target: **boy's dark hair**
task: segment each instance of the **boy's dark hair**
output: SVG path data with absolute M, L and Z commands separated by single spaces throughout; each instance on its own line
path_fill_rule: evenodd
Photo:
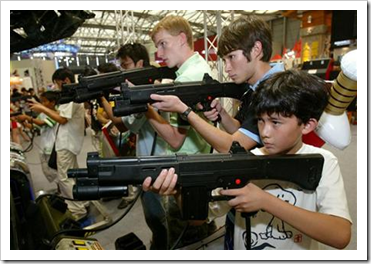
M 328 90 L 325 81 L 315 76 L 303 71 L 291 69 L 283 72 L 277 73 L 259 84 L 254 93 L 251 105 L 251 109 L 253 109 L 258 117 L 265 113 L 271 115 L 274 113 L 278 113 L 283 116 L 288 117 L 295 115 L 299 120 L 299 124 L 306 123 L 312 118 L 319 120 L 328 102 Z
M 126 44 L 120 47 L 120 48 L 117 53 L 116 58 L 120 58 L 123 59 L 127 57 L 131 58 L 135 64 L 140 60 L 143 60 L 143 66 L 145 67 L 150 66 L 150 61 L 148 52 L 145 46 L 139 43 L 135 43 L 131 44 Z
M 92 67 L 86 66 L 83 72 L 80 76 L 84 76 L 82 77 L 89 76 L 93 76 L 98 74 L 98 72 L 94 69 Z
M 45 91 L 47 92 L 43 92 L 40 96 L 40 97 L 44 97 L 45 98 L 49 101 L 51 102 L 55 102 L 57 105 L 60 95 L 60 93 L 56 91 Z
M 220 38 L 218 44 L 218 50 L 217 52 L 218 56 L 222 57 L 233 51 L 238 50 L 242 50 L 244 55 L 249 62 L 251 60 L 250 53 L 256 41 L 260 41 L 262 45 L 263 55 L 261 60 L 265 62 L 269 62 L 272 54 L 272 38 L 271 31 L 267 23 L 261 19 L 255 16 L 251 15 L 252 16 L 242 17 L 230 23 L 228 26 L 224 27 Z
M 99 65 L 97 69 L 98 69 L 99 73 L 107 73 L 116 71 L 120 70 L 118 68 L 115 64 L 111 63 L 105 63 L 100 65 Z
M 74 73 L 69 69 L 67 68 L 60 68 L 55 71 L 52 76 L 52 81 L 55 82 L 56 80 L 60 80 L 64 81 L 67 77 L 71 82 L 71 83 L 75 83 Z

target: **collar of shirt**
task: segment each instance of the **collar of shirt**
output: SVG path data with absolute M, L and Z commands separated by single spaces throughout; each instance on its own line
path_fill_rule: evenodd
M 284 64 L 282 63 L 275 63 L 271 64 L 271 69 L 267 72 L 264 75 L 261 79 L 257 81 L 254 85 L 250 86 L 251 89 L 254 90 L 256 89 L 260 82 L 266 79 L 271 76 L 271 75 L 275 73 L 284 71 Z
M 200 56 L 198 52 L 195 52 L 194 55 L 193 55 L 186 60 L 182 65 L 176 72 L 176 75 L 177 77 L 184 73 L 189 67 L 194 67 L 195 63 L 199 60 L 199 56 Z

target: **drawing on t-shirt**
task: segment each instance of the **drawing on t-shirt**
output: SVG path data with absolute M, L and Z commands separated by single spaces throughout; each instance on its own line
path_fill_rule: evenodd
M 264 232 L 260 232 L 259 234 L 252 232 L 251 237 L 251 249 L 257 250 L 266 248 L 267 247 L 276 248 L 268 242 L 270 240 L 282 240 L 291 239 L 294 234 L 290 231 L 286 230 L 285 226 L 285 222 L 279 219 L 272 215 L 270 215 L 271 218 Z M 263 190 L 270 190 L 270 193 L 274 195 L 278 198 L 293 205 L 297 204 L 296 203 L 296 198 L 295 194 L 290 191 L 284 189 L 278 184 L 270 184 L 263 188 Z M 246 241 L 246 230 L 243 234 L 243 239 L 246 247 L 248 241 Z

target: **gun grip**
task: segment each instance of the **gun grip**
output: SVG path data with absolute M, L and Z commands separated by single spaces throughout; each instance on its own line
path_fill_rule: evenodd
M 210 105 L 213 99 L 208 99 L 202 102 L 200 102 L 202 106 L 203 107 L 201 111 L 203 112 L 210 111 L 213 109 Z M 221 122 L 221 117 L 218 113 L 218 118 L 212 122 Z
M 184 220 L 204 220 L 208 217 L 208 213 L 209 193 L 205 186 L 198 186 L 194 187 L 182 187 L 182 214 Z
M 255 216 L 258 212 L 259 211 L 253 211 L 255 212 L 251 212 L 245 213 L 247 212 L 241 213 L 241 216 L 245 218 L 250 217 L 251 217 Z

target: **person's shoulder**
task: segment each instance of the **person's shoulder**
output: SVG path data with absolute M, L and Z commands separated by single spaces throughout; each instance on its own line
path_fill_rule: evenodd
M 71 102 L 73 103 L 72 106 L 77 108 L 80 109 L 84 109 L 84 103 L 79 103 Z
M 336 156 L 330 151 L 323 148 L 321 148 L 306 144 L 303 144 L 303 146 L 299 153 L 297 154 L 321 154 L 325 159 L 326 160 L 337 160 Z
M 188 67 L 185 71 L 179 78 L 180 79 L 184 82 L 185 81 L 193 82 L 196 81 L 202 81 L 206 73 L 210 75 L 211 73 L 210 67 L 206 64 L 206 65 L 201 64 L 203 63 L 200 63 L 192 65 L 192 67 Z

